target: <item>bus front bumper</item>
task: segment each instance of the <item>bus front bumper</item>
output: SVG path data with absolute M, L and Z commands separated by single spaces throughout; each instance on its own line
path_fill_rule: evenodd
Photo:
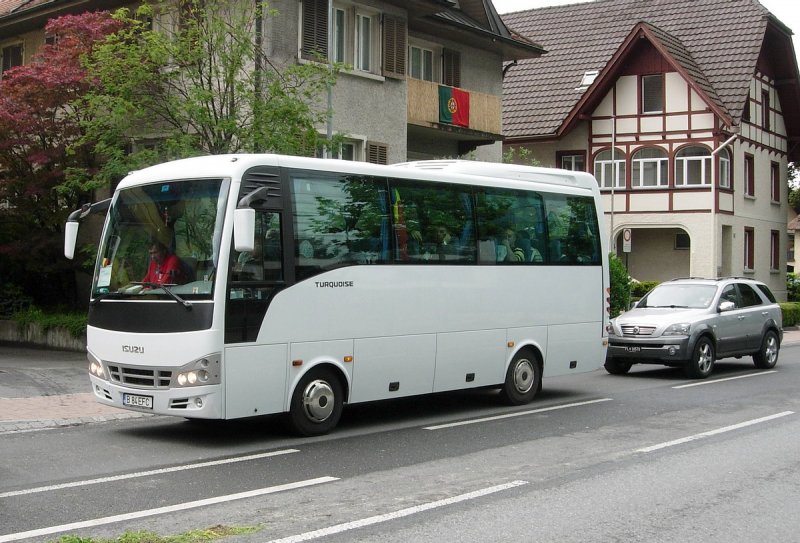
M 95 398 L 99 403 L 136 412 L 163 415 L 169 415 L 189 418 L 212 419 L 224 419 L 224 403 L 221 385 L 211 385 L 180 388 L 158 389 L 142 389 L 120 386 L 90 374 L 90 380 Z

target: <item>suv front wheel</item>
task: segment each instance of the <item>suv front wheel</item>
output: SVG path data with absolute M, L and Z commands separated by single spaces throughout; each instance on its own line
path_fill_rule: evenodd
M 705 378 L 709 376 L 713 370 L 715 359 L 714 347 L 712 342 L 709 337 L 705 336 L 699 338 L 695 346 L 691 357 L 685 367 L 685 371 L 688 377 L 698 379 Z

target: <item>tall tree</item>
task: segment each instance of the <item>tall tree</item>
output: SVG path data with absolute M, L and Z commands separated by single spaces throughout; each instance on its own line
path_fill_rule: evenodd
M 266 17 L 281 17 L 277 12 L 263 9 L 264 2 L 231 2 L 220 0 L 183 0 L 177 7 L 174 3 L 144 4 L 133 13 L 122 8 L 114 16 L 125 25 L 87 59 L 88 72 L 101 83 L 83 99 L 83 106 L 93 114 L 86 126 L 88 138 L 99 142 L 105 155 L 116 158 L 108 162 L 105 174 L 110 178 L 128 170 L 131 160 L 136 161 L 138 156 L 116 146 L 124 134 L 158 142 L 144 153 L 152 161 L 153 146 L 161 158 L 208 154 L 267 151 L 288 154 L 311 154 L 322 140 L 316 128 L 324 123 L 326 109 L 317 106 L 327 87 L 334 84 L 336 71 L 320 63 L 289 63 L 280 65 L 266 55 L 261 44 L 261 31 Z
M 60 18 L 49 21 L 44 32 L 57 38 L 54 44 L 44 45 L 30 63 L 7 71 L 0 82 L 0 200 L 5 202 L 0 231 L 0 282 L 21 284 L 36 302 L 69 301 L 74 289 L 69 288 L 71 273 L 64 273 L 71 265 L 62 258 L 62 226 L 68 211 L 75 208 L 92 186 L 68 181 L 67 171 L 76 167 L 88 172 L 97 168 L 97 158 L 90 144 L 82 144 L 84 133 L 82 127 L 90 113 L 73 105 L 92 85 L 80 60 L 103 38 L 119 29 L 120 24 L 107 13 L 98 12 Z

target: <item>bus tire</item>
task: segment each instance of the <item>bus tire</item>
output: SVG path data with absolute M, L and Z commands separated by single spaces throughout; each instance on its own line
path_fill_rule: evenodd
M 508 368 L 505 381 L 501 390 L 501 395 L 506 402 L 512 405 L 522 405 L 531 402 L 541 389 L 542 381 L 542 370 L 538 359 L 531 351 L 523 350 L 515 355 Z
M 302 436 L 315 436 L 327 434 L 338 424 L 343 408 L 343 387 L 339 378 L 332 370 L 325 368 L 311 370 L 302 377 L 293 391 L 289 413 L 289 421 L 292 428 L 296 433 Z

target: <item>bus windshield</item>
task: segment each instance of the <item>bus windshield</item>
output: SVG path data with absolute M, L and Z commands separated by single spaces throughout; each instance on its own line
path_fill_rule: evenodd
M 93 280 L 92 297 L 96 300 L 102 298 L 151 296 L 176 299 L 180 301 L 210 299 L 213 293 L 213 275 L 217 266 L 224 212 L 230 181 L 218 178 L 193 180 L 167 181 L 119 190 L 109 210 L 108 223 L 100 246 Z

